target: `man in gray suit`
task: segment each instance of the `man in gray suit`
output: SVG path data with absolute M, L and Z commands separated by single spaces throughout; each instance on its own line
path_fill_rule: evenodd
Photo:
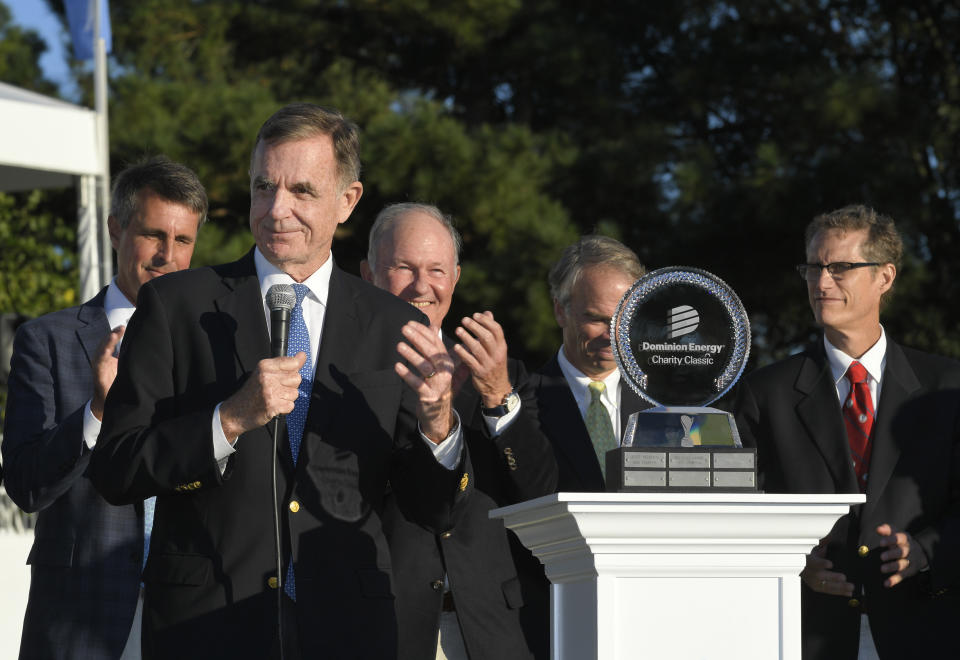
M 117 258 L 117 275 L 111 283 L 83 305 L 55 312 L 23 324 L 15 336 L 2 450 L 8 495 L 25 511 L 38 513 L 33 547 L 28 558 L 32 575 L 19 658 L 115 660 L 140 657 L 139 611 L 140 573 L 146 547 L 144 505 L 111 506 L 95 491 L 85 472 L 99 433 L 105 399 L 116 374 L 116 352 L 142 283 L 189 266 L 197 233 L 207 214 L 207 196 L 193 171 L 164 157 L 154 157 L 130 166 L 116 177 L 108 226 Z

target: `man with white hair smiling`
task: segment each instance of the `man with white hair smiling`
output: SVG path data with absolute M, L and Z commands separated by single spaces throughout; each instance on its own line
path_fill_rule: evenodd
M 523 602 L 509 544 L 520 544 L 499 520 L 488 519 L 490 509 L 552 493 L 556 485 L 556 464 L 548 443 L 539 428 L 535 400 L 521 363 L 508 358 L 503 330 L 489 310 L 464 317 L 454 332 L 459 344 L 445 337 L 448 348 L 460 363 L 453 381 L 463 383 L 453 402 L 462 422 L 475 473 L 475 490 L 457 527 L 437 536 L 409 521 L 392 498 L 385 507 L 384 522 L 394 570 L 399 641 L 398 656 L 401 660 L 431 658 L 483 660 L 532 658 L 521 625 L 520 610 Z M 361 266 L 363 278 L 403 299 L 427 314 L 432 330 L 440 333 L 459 277 L 460 237 L 449 218 L 433 205 L 402 203 L 383 208 L 371 230 L 367 260 Z

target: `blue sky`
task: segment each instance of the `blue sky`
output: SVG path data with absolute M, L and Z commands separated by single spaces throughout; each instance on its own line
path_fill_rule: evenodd
M 41 58 L 40 63 L 47 77 L 58 84 L 64 97 L 70 100 L 76 100 L 76 86 L 71 82 L 64 42 L 70 38 L 62 28 L 59 20 L 49 9 L 45 0 L 1 0 L 11 11 L 14 23 L 24 28 L 33 29 L 45 40 L 48 49 Z

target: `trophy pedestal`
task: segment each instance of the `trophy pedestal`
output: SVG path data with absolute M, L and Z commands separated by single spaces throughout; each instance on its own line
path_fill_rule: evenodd
M 491 511 L 542 561 L 551 584 L 551 647 L 553 660 L 625 660 L 629 659 L 712 660 L 800 660 L 800 572 L 805 564 L 805 556 L 852 505 L 866 501 L 864 495 L 785 495 L 714 493 L 625 494 L 621 493 L 559 493 Z

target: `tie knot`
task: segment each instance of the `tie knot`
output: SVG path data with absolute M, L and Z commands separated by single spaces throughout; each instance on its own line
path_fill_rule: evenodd
M 292 285 L 294 289 L 296 297 L 296 303 L 299 307 L 301 305 L 303 300 L 310 291 L 309 287 L 307 285 L 296 283 Z
M 848 379 L 851 383 L 862 383 L 867 381 L 867 372 L 864 366 L 857 361 L 853 361 L 848 368 L 846 375 Z
M 592 381 L 588 384 L 588 388 L 591 394 L 592 400 L 599 400 L 606 388 L 604 382 L 600 381 Z

